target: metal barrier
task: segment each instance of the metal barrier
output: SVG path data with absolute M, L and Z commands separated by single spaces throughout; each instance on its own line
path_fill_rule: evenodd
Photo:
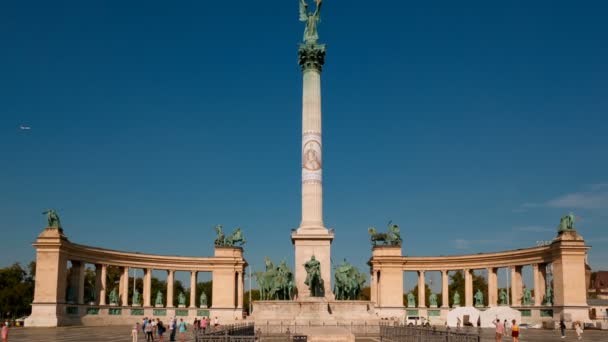
M 384 325 L 380 327 L 380 337 L 381 341 L 396 342 L 475 342 L 479 342 L 481 339 L 479 334 L 473 334 L 462 332 L 455 332 L 448 330 L 439 330 L 432 328 L 411 327 L 399 325 L 400 326 L 392 326 Z

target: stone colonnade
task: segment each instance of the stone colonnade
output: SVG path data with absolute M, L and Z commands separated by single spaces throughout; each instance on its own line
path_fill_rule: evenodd
M 39 236 L 34 245 L 37 251 L 37 269 L 34 300 L 32 304 L 32 314 L 26 321 L 26 326 L 55 326 L 75 324 L 87 324 L 86 320 L 96 321 L 101 324 L 125 323 L 126 315 L 129 319 L 140 320 L 144 316 L 153 317 L 164 316 L 165 320 L 175 316 L 193 317 L 206 315 L 232 321 L 235 317 L 242 317 L 243 309 L 244 273 L 247 266 L 241 247 L 216 247 L 214 257 L 185 257 L 152 255 L 115 251 L 71 243 L 63 233 L 62 228 L 46 228 Z M 190 272 L 190 304 L 188 308 L 182 307 L 175 308 L 173 301 L 174 293 L 174 276 L 177 271 Z M 197 276 L 198 272 L 212 272 L 213 282 L 211 308 L 198 307 L 197 300 L 200 293 L 196 293 Z M 152 275 L 153 270 L 163 270 L 167 271 L 166 306 L 156 306 L 152 298 L 155 294 L 151 293 Z M 142 303 L 129 306 L 129 269 L 144 269 Z M 85 303 L 85 263 L 95 265 L 95 302 Z M 106 299 L 113 284 L 107 284 L 108 267 L 115 266 L 120 268 L 120 279 L 117 284 L 119 297 L 117 303 L 109 303 Z M 68 277 L 67 261 L 73 265 Z
M 509 305 L 514 308 L 538 318 L 557 319 L 562 317 L 579 320 L 588 319 L 588 306 L 586 300 L 585 275 L 585 260 L 587 248 L 581 236 L 574 231 L 567 231 L 558 235 L 551 245 L 503 252 L 456 256 L 426 257 L 402 257 L 401 246 L 374 246 L 372 257 L 369 262 L 371 273 L 371 301 L 375 303 L 377 311 L 382 317 L 401 317 L 406 309 L 403 304 L 403 271 L 417 271 L 418 279 L 418 314 L 426 317 L 430 310 L 438 316 L 444 316 L 449 309 L 450 295 L 448 282 L 448 271 L 463 271 L 465 280 L 465 293 L 461 295 L 460 306 L 474 306 L 473 270 L 487 269 L 488 281 L 488 295 L 487 302 L 489 307 L 499 306 L 499 301 L 497 268 L 508 268 L 511 281 Z M 442 308 L 427 308 L 428 300 L 425 296 L 425 272 L 440 271 L 442 276 L 441 288 Z M 530 305 L 522 305 L 523 292 L 522 266 L 532 265 L 534 288 L 534 298 Z M 543 301 L 547 287 L 547 264 L 552 264 L 552 291 L 553 303 L 546 305 Z

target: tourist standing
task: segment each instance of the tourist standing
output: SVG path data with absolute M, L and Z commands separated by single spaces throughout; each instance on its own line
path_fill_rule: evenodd
M 206 317 L 204 317 L 201 319 L 200 326 L 201 327 L 203 334 L 204 334 L 208 325 L 208 322 Z
M 132 342 L 137 342 L 138 340 L 139 322 L 136 322 L 133 327 L 131 333 L 132 338 Z
M 178 326 L 179 330 L 179 334 L 180 342 L 185 342 L 185 334 L 187 329 L 186 326 L 186 322 L 183 321 L 183 318 L 180 318 L 180 322 Z
M 158 319 L 157 317 L 157 333 L 159 337 L 159 341 L 164 341 L 164 336 L 165 328 L 163 322 Z
M 152 325 L 152 329 L 153 341 L 156 337 L 157 329 L 157 323 L 152 317 L 150 321 L 150 324 Z
M 495 338 L 496 342 L 502 342 L 502 338 L 504 334 L 505 330 L 504 331 L 504 326 L 498 318 L 492 323 L 495 325 Z
M 559 327 L 560 325 L 561 337 L 562 339 L 566 337 L 565 334 L 565 332 L 566 326 L 564 321 L 563 318 L 560 320 Z
M 196 316 L 195 318 L 192 325 L 193 326 L 193 330 L 194 338 L 195 342 L 197 342 L 199 341 L 198 336 L 198 332 L 200 328 L 200 324 L 198 319 Z
M 2 342 L 8 342 L 9 328 L 9 323 L 7 320 L 4 325 L 2 327 L 1 332 Z
M 219 325 L 219 320 L 217 316 L 214 318 L 214 326 L 216 329 Z
M 578 320 L 575 324 L 575 329 L 577 336 L 577 337 L 580 341 L 582 338 L 582 334 L 583 332 L 582 323 L 579 321 Z
M 152 342 L 154 341 L 153 334 L 153 326 L 151 321 L 147 321 L 145 328 L 144 328 L 146 339 L 147 342 Z
M 176 319 L 174 318 L 172 318 L 170 324 L 170 341 L 175 341 L 176 329 Z
M 511 330 L 511 334 L 513 342 L 518 342 L 519 340 L 519 327 L 515 320 L 513 318 L 512 323 Z

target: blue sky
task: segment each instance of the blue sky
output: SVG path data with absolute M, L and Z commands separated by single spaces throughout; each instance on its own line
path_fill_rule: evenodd
M 36 252 L 30 245 L 45 225 L 43 208 L 57 208 L 70 241 L 114 249 L 163 254 L 204 256 L 212 254 L 215 224 L 223 224 L 228 231 L 240 225 L 247 236 L 246 259 L 259 270 L 264 256 L 294 262 L 289 230 L 300 222 L 301 77 L 296 50 L 304 29 L 297 16 L 297 0 L 264 2 L 152 1 L 7 1 L 0 3 L 0 228 L 2 232 L 0 266 L 33 260 Z M 346 258 L 364 270 L 370 254 L 367 226 L 385 227 L 389 219 L 402 226 L 405 255 L 443 255 L 485 252 L 529 247 L 553 238 L 560 217 L 572 210 L 579 218 L 577 228 L 591 246 L 590 263 L 594 269 L 608 268 L 608 238 L 604 222 L 608 217 L 608 84 L 607 6 L 604 2 L 516 1 L 501 3 L 482 1 L 383 2 L 326 0 L 318 33 L 328 49 L 322 82 L 323 100 L 325 223 L 337 231 L 332 251 L 334 263 Z M 30 131 L 19 130 L 20 125 L 32 126 Z

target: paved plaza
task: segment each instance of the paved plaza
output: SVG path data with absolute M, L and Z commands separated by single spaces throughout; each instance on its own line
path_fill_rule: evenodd
M 48 328 L 13 328 L 10 332 L 10 342 L 18 342 L 22 341 L 35 342 L 108 342 L 131 341 L 130 332 L 131 326 L 113 326 L 111 327 L 70 327 Z M 559 331 L 555 330 L 527 329 L 522 331 L 520 341 L 577 341 L 576 336 L 573 330 L 567 331 L 567 337 L 562 340 L 559 335 Z M 608 341 L 608 331 L 586 330 L 583 335 L 583 341 Z M 494 341 L 494 334 L 492 329 L 482 329 L 482 341 Z M 357 341 L 363 342 L 380 341 L 380 338 L 357 338 Z M 189 331 L 186 336 L 186 341 L 194 341 L 193 337 Z M 143 334 L 139 334 L 139 341 L 145 341 Z M 168 341 L 168 335 L 165 335 L 165 341 Z M 502 340 L 509 341 L 512 339 L 508 338 Z

